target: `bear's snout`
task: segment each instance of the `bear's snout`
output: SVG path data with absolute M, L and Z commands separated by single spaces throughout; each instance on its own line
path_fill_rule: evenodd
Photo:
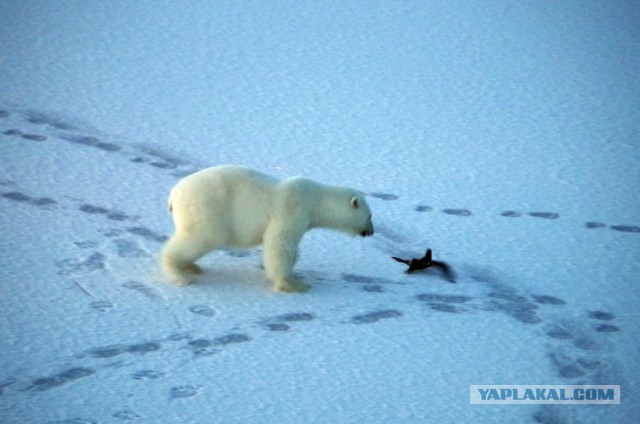
M 361 236 L 364 237 L 372 236 L 374 234 L 374 230 L 373 225 L 370 218 L 366 229 L 361 232 Z

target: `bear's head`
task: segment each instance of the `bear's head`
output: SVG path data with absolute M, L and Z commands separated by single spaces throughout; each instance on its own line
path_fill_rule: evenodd
M 347 233 L 358 236 L 366 237 L 374 235 L 374 230 L 372 220 L 372 214 L 369 206 L 362 193 L 352 190 L 346 190 L 334 199 L 333 211 L 333 227 Z
M 374 234 L 374 230 L 372 220 L 372 214 L 368 204 L 362 195 L 357 194 L 350 198 L 350 204 L 356 223 L 357 221 L 356 229 L 356 233 L 364 237 L 371 236 Z

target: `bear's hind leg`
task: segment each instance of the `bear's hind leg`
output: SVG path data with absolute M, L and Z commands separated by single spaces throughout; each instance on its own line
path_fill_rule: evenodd
M 174 234 L 165 244 L 162 255 L 162 263 L 164 268 L 167 273 L 175 277 L 187 275 L 195 275 L 203 273 L 201 269 L 195 262 L 214 248 L 203 240 L 178 234 Z M 187 284 L 191 282 L 183 278 L 176 278 L 180 284 Z

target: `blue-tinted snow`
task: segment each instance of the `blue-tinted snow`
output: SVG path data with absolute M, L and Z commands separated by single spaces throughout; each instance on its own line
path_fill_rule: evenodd
M 0 421 L 10 423 L 74 423 L 143 422 L 165 423 L 296 422 L 539 422 L 543 423 L 628 422 L 638 414 L 638 346 L 639 204 L 640 10 L 630 2 L 376 2 L 296 2 L 30 1 L 0 3 L 2 51 L 0 74 L 0 258 Z M 274 293 L 261 268 L 260 250 L 218 252 L 202 260 L 206 273 L 193 287 L 167 285 L 157 268 L 156 255 L 172 228 L 165 196 L 180 176 L 219 163 L 241 163 L 281 177 L 301 174 L 330 183 L 348 184 L 369 193 L 377 232 L 373 239 L 353 239 L 324 231 L 306 235 L 297 271 L 314 289 L 301 296 Z M 483 407 L 468 405 L 469 384 L 514 384 L 601 383 L 622 385 L 621 406 Z M 455 268 L 459 282 L 450 285 L 434 271 L 408 276 L 388 256 L 417 257 L 428 247 Z

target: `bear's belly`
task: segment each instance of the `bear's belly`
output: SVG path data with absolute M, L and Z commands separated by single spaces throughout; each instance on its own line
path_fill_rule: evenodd
M 229 227 L 228 226 L 224 238 L 223 245 L 226 247 L 238 249 L 246 249 L 257 246 L 262 244 L 264 231 L 263 227 L 261 226 L 242 225 L 238 223 Z
M 199 227 L 206 234 L 212 245 L 241 249 L 246 249 L 262 244 L 263 236 L 268 224 L 269 213 L 263 204 L 245 199 L 238 199 L 226 198 L 224 202 L 220 199 L 213 204 L 208 204 L 207 213 L 202 214 L 204 221 Z

